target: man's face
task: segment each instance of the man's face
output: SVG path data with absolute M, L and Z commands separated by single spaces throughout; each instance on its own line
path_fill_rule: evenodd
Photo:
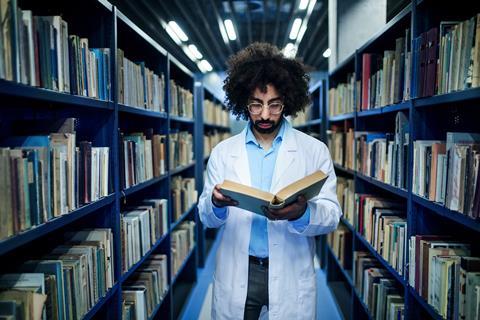
M 256 131 L 261 134 L 268 134 L 273 132 L 277 129 L 281 122 L 283 110 L 283 102 L 281 97 L 274 86 L 268 83 L 266 92 L 262 92 L 258 87 L 254 90 L 248 102 L 249 106 L 249 116 L 255 130 Z M 259 108 L 260 104 L 264 104 L 260 112 Z M 277 113 L 279 109 L 281 112 Z M 257 109 L 259 113 L 257 114 Z

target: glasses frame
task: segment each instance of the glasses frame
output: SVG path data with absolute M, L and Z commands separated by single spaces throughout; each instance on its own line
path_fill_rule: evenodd
M 275 115 L 281 114 L 282 113 L 284 108 L 284 104 L 283 102 L 279 102 L 276 101 L 269 104 L 264 105 L 266 104 L 256 101 L 255 102 L 251 102 L 247 104 L 247 109 L 251 115 L 258 115 L 262 113 L 264 108 L 266 106 L 270 113 L 270 114 Z M 262 105 L 262 109 L 257 113 L 252 112 L 249 107 L 253 104 L 260 104 Z M 280 111 L 276 112 L 272 112 L 270 109 L 270 105 L 275 104 L 276 104 L 278 103 L 282 106 L 281 107 Z

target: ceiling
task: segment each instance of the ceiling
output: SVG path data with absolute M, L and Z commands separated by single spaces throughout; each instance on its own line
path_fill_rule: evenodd
M 289 41 L 289 35 L 294 19 L 308 17 L 307 29 L 298 47 L 296 57 L 302 59 L 313 71 L 326 70 L 328 66 L 328 60 L 321 55 L 328 48 L 328 9 L 327 0 L 317 0 L 310 15 L 307 15 L 308 10 L 298 10 L 300 0 L 177 0 L 173 1 L 157 0 L 111 0 L 121 11 L 193 72 L 199 72 L 198 67 L 168 35 L 161 24 L 172 20 L 176 21 L 189 38 L 186 44 L 194 44 L 211 65 L 214 71 L 224 71 L 226 67 L 226 61 L 228 57 L 242 48 L 255 41 L 264 41 L 272 43 L 283 49 Z M 221 22 L 228 18 L 232 20 L 237 32 L 237 40 L 225 42 L 219 27 Z

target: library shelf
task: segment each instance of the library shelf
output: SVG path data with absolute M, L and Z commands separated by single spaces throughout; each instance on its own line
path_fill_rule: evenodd
M 152 320 L 156 318 L 156 316 L 157 312 L 159 311 L 162 305 L 168 296 L 169 292 L 171 286 L 169 286 L 165 292 L 165 293 L 161 300 L 155 307 L 152 311 L 152 313 L 150 317 L 147 319 Z
M 64 93 L 44 88 L 31 86 L 6 80 L 0 79 L 0 95 L 5 96 L 11 96 L 38 100 L 65 105 L 71 105 L 114 111 L 114 103 L 110 101 L 106 101 L 82 96 L 75 95 L 68 93 Z
M 189 118 L 177 116 L 170 115 L 169 117 L 171 121 L 186 123 L 194 124 L 195 122 L 195 120 L 191 118 Z
M 192 211 L 193 210 L 197 207 L 197 204 L 195 203 L 186 211 L 174 222 L 171 224 L 170 229 L 172 231 L 189 215 Z
M 338 74 L 345 69 L 348 68 L 349 64 L 354 64 L 355 58 L 355 52 L 354 52 L 340 63 L 330 72 L 329 73 L 330 76 L 334 76 Z
M 452 210 L 440 204 L 426 199 L 417 195 L 412 194 L 412 200 L 417 204 L 423 207 L 428 209 L 436 214 L 456 222 L 460 224 L 477 232 L 480 232 L 480 221 L 472 218 L 457 211 Z
M 322 120 L 320 119 L 314 119 L 316 120 L 311 120 L 306 122 L 306 123 L 294 126 L 294 128 L 298 129 L 307 128 L 307 127 L 316 125 L 321 124 Z
M 432 319 L 438 320 L 442 320 L 443 318 L 434 310 L 432 306 L 427 303 L 424 298 L 420 296 L 416 290 L 410 286 L 409 285 L 408 290 L 410 293 L 414 298 L 423 308 L 429 315 Z
M 380 188 L 381 188 L 406 199 L 408 198 L 408 191 L 380 181 L 371 177 L 365 175 L 361 173 L 357 172 L 355 176 L 363 180 Z
M 410 99 L 407 101 L 401 102 L 397 104 L 389 105 L 381 107 L 371 109 L 359 112 L 357 112 L 357 116 L 360 117 L 376 116 L 401 111 L 409 110 L 410 107 L 412 103 Z
M 118 282 L 113 285 L 113 287 L 108 290 L 105 296 L 101 297 L 91 309 L 83 316 L 82 320 L 84 320 L 91 319 L 95 317 L 97 312 L 116 294 L 120 285 L 119 282 Z
M 343 275 L 347 281 L 350 286 L 353 287 L 353 282 L 351 274 L 351 270 L 346 270 L 340 263 L 340 262 L 330 246 L 328 245 L 327 244 L 328 251 L 335 262 L 337 266 L 341 271 Z
M 221 125 L 219 125 L 211 123 L 204 122 L 204 126 L 209 128 L 214 129 L 226 131 L 230 130 L 230 127 Z
M 355 229 L 350 223 L 347 219 L 342 216 L 340 219 L 340 220 L 351 232 L 356 233 L 356 230 Z
M 364 237 L 357 232 L 354 233 L 359 240 L 372 254 L 394 277 L 398 282 L 402 284 L 403 288 L 404 287 L 408 286 L 408 284 L 404 278 L 400 275 L 398 271 L 393 268 L 388 261 L 386 261 Z
M 334 168 L 340 171 L 351 175 L 355 175 L 355 171 L 351 169 L 349 169 L 339 164 L 334 162 Z
M 126 281 L 151 255 L 160 245 L 168 236 L 168 232 L 160 237 L 157 241 L 143 257 L 133 265 L 130 267 L 128 271 L 123 274 L 122 275 L 119 282 L 122 283 Z
M 95 211 L 113 203 L 115 199 L 114 193 L 109 195 L 91 203 L 85 205 L 70 212 L 54 218 L 44 223 L 3 240 L 0 243 L 0 255 L 7 253 L 23 245 L 28 243 L 77 220 Z
M 171 284 L 172 287 L 185 267 L 192 256 L 194 256 L 195 248 L 196 250 L 196 246 L 195 244 L 183 261 L 181 266 L 180 267 L 177 272 L 172 279 Z
M 350 308 L 350 306 L 348 305 L 350 294 L 349 290 L 346 289 L 344 283 L 341 281 L 331 281 L 327 282 L 327 286 L 331 292 L 332 296 L 336 303 L 338 311 L 342 315 L 344 319 L 348 319 L 347 315 Z
M 355 112 L 351 112 L 349 113 L 342 114 L 331 116 L 328 119 L 329 122 L 334 122 L 347 120 L 354 119 L 355 117 Z
M 123 196 L 127 196 L 144 189 L 158 182 L 167 178 L 168 178 L 168 174 L 164 174 L 164 175 L 142 182 L 123 190 L 122 195 Z
M 372 316 L 371 315 L 370 311 L 365 303 L 362 299 L 360 295 L 355 286 L 353 288 L 354 295 L 360 304 L 367 316 L 368 320 L 373 320 Z
M 459 102 L 465 102 L 471 100 L 475 100 L 480 99 L 480 87 L 476 87 L 478 88 L 473 88 L 465 90 L 459 91 L 438 95 L 428 97 L 416 98 L 414 101 L 415 108 L 431 106 L 442 104 L 454 103 Z
M 118 104 L 118 111 L 137 115 L 155 118 L 167 119 L 168 116 L 166 112 L 161 112 L 144 109 L 121 104 Z
M 196 165 L 194 160 L 192 163 L 182 166 L 180 166 L 174 169 L 170 170 L 170 175 L 174 175 L 179 173 Z

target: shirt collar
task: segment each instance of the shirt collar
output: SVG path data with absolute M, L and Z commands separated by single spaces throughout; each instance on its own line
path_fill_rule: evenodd
M 251 143 L 255 143 L 253 144 L 259 145 L 259 144 L 251 128 L 251 121 L 249 120 L 247 124 L 246 137 L 246 141 L 245 139 L 246 144 Z M 285 133 L 285 119 L 282 119 L 281 122 L 279 131 L 278 131 L 277 135 L 273 141 L 273 145 L 275 145 L 282 141 Z

